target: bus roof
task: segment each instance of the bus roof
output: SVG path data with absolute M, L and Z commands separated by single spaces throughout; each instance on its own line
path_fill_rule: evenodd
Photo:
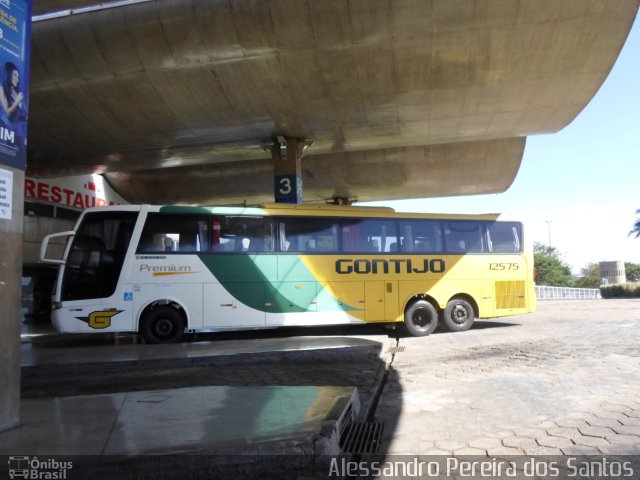
M 90 208 L 86 210 L 95 212 L 112 210 L 127 211 L 139 211 L 146 207 L 150 212 L 215 214 L 226 215 L 275 215 L 344 217 L 411 218 L 455 219 L 466 220 L 497 220 L 501 215 L 496 213 L 480 214 L 444 214 L 397 212 L 390 207 L 349 206 L 317 204 L 286 204 L 268 203 L 264 204 L 242 206 L 234 205 L 198 206 L 176 205 L 128 205 Z

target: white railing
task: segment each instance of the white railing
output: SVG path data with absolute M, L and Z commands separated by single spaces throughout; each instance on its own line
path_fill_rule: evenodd
M 576 288 L 564 287 L 542 286 L 537 286 L 535 287 L 537 299 L 542 300 L 567 299 L 600 299 L 601 297 L 599 288 Z

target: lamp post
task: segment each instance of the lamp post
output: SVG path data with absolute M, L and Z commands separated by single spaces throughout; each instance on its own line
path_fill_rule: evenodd
M 545 223 L 547 224 L 548 234 L 548 244 L 551 249 L 551 232 L 550 225 L 552 222 L 552 220 L 546 220 Z

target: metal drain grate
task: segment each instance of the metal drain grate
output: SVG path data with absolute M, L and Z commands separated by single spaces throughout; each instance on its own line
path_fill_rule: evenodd
M 403 345 L 399 346 L 391 347 L 387 351 L 392 354 L 400 353 L 405 351 L 405 346 Z
M 343 452 L 354 454 L 363 454 L 378 453 L 381 445 L 381 438 L 384 425 L 382 422 L 367 422 L 363 423 L 355 422 L 350 424 L 340 439 L 340 446 Z
M 331 408 L 324 418 L 324 421 L 328 421 L 335 422 L 337 431 L 340 437 L 342 439 L 349 426 L 353 422 L 354 418 L 353 406 L 349 397 L 343 396 L 337 396 Z

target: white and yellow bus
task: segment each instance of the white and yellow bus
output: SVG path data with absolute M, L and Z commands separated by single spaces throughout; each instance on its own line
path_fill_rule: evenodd
M 253 207 L 125 206 L 86 209 L 72 231 L 48 235 L 42 242 L 41 260 L 60 264 L 53 300 L 52 322 L 59 332 L 139 332 L 148 343 L 167 343 L 181 340 L 185 331 L 375 323 L 403 324 L 410 335 L 421 336 L 432 333 L 440 320 L 449 331 L 465 331 L 478 319 L 526 313 L 535 310 L 532 251 L 519 222 L 501 220 L 498 215 L 434 215 L 398 213 L 388 208 L 270 204 Z M 69 235 L 62 260 L 45 259 L 50 238 Z

